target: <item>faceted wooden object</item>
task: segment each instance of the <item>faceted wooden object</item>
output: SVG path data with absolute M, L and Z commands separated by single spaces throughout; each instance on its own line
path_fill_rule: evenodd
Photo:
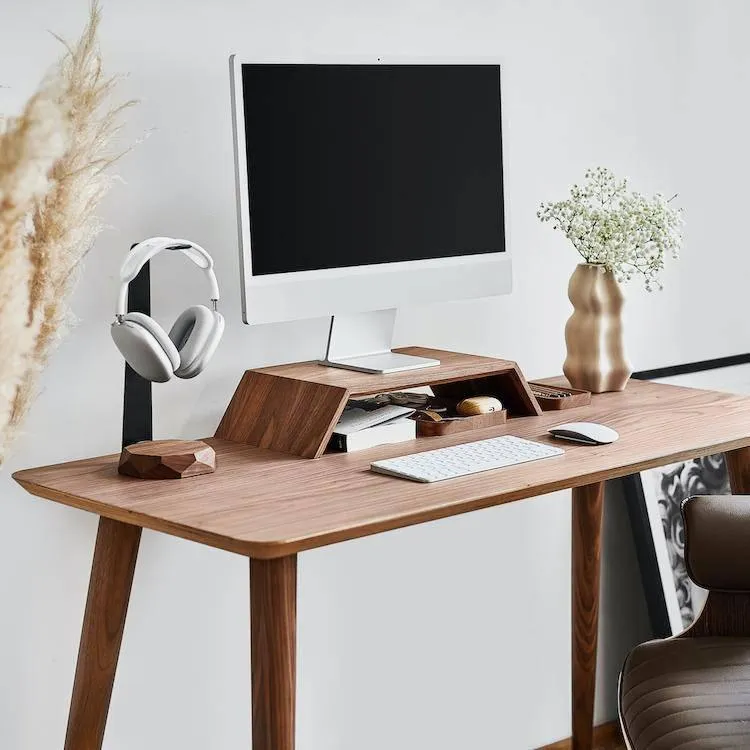
M 140 442 L 126 447 L 121 452 L 118 470 L 120 474 L 146 479 L 180 479 L 214 472 L 216 465 L 215 450 L 204 441 L 161 440 Z

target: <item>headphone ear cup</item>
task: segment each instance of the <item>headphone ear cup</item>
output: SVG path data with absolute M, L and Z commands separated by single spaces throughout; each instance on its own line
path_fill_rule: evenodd
M 222 338 L 225 327 L 225 321 L 223 316 L 217 311 L 211 310 L 211 314 L 214 320 L 214 326 L 211 332 L 211 337 L 205 348 L 203 356 L 203 360 L 200 364 L 201 371 L 205 368 L 213 356 Z
M 133 312 L 124 315 L 121 321 L 113 323 L 111 327 L 111 335 L 117 347 L 127 362 L 139 375 L 152 382 L 166 382 L 170 380 L 180 362 L 179 353 L 161 326 L 148 316 L 142 313 Z
M 187 309 L 179 316 L 170 330 L 169 337 L 176 347 L 180 356 L 180 366 L 174 371 L 177 376 L 184 379 L 188 379 L 196 376 L 205 368 L 219 343 L 224 327 L 224 319 L 218 312 L 212 311 L 202 305 L 196 305 Z

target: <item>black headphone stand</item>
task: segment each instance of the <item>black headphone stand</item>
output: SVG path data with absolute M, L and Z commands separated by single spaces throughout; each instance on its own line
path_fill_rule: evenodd
M 129 365 L 125 362 L 122 431 L 122 447 L 153 439 L 152 408 L 152 383 L 135 372 Z M 151 315 L 150 274 L 150 261 L 148 261 L 128 287 L 128 312 L 139 312 Z

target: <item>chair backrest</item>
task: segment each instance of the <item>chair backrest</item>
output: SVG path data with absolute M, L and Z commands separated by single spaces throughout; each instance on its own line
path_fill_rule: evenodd
M 696 622 L 681 635 L 689 637 L 712 636 L 750 636 L 750 496 L 694 496 L 684 501 L 682 505 L 685 533 L 685 558 L 688 575 L 697 585 L 709 590 L 707 601 Z
M 736 723 L 733 712 L 746 697 L 734 695 L 739 667 L 747 666 L 732 648 L 748 650 L 745 639 L 750 638 L 750 496 L 694 496 L 684 501 L 682 506 L 685 534 L 685 559 L 688 574 L 695 584 L 710 589 L 704 607 L 691 627 L 678 635 L 640 645 L 627 657 L 618 686 L 618 715 L 627 750 L 649 747 L 710 747 L 727 747 L 730 743 L 725 724 L 743 724 L 746 714 Z M 658 724 L 660 737 L 654 745 L 651 733 Z M 668 735 L 675 744 L 663 744 Z M 695 639 L 712 638 L 710 642 Z
M 685 533 L 685 557 L 688 575 L 699 586 L 713 591 L 750 592 L 750 496 L 693 496 L 682 503 Z

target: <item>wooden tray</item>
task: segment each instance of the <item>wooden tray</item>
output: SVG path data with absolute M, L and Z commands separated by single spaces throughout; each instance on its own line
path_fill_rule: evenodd
M 425 420 L 417 420 L 417 437 L 433 437 L 451 434 L 503 424 L 507 419 L 507 409 L 490 413 L 439 422 L 433 422 Z
M 568 394 L 567 396 L 560 398 L 546 398 L 535 393 L 536 398 L 543 411 L 552 411 L 573 408 L 590 404 L 591 400 L 591 392 L 559 386 L 552 386 L 541 383 L 530 381 L 529 384 L 533 392 L 535 387 L 549 391 L 553 391 Z

